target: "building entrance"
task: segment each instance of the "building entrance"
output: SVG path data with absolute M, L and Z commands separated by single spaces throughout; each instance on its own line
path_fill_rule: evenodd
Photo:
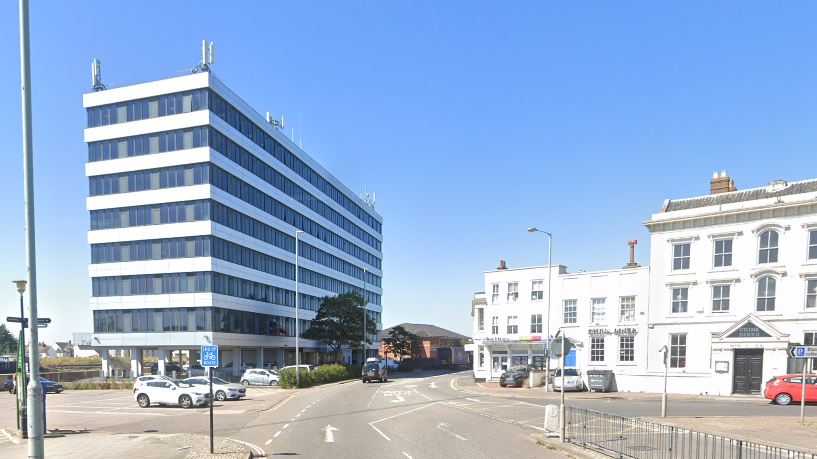
M 734 371 L 733 394 L 761 394 L 763 354 L 763 349 L 736 349 L 734 352 Z

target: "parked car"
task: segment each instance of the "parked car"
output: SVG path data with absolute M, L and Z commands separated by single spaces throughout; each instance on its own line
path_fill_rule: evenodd
M 396 371 L 399 367 L 400 361 L 390 358 L 386 357 L 381 360 L 381 363 L 389 370 L 391 370 Z
M 764 396 L 769 399 L 780 405 L 788 405 L 793 402 L 801 402 L 803 389 L 803 374 L 785 374 L 787 375 L 776 376 L 767 381 L 764 392 Z M 817 402 L 817 375 L 813 374 L 806 374 L 805 402 Z
M 564 391 L 584 391 L 584 384 L 581 375 L 581 371 L 574 368 L 565 368 L 564 381 Z M 562 391 L 561 384 L 562 380 L 561 369 L 556 369 L 555 376 L 553 382 L 553 387 L 555 391 Z
M 61 383 L 53 381 L 47 380 L 46 378 L 40 377 L 41 384 L 46 392 L 60 393 L 64 391 L 64 387 Z M 10 379 L 4 382 L 4 388 L 10 393 L 12 392 L 15 384 L 13 379 Z M 26 386 L 30 380 L 30 375 L 26 375 Z
M 278 386 L 279 376 L 274 370 L 255 369 L 249 369 L 242 374 L 240 380 L 243 385 L 257 385 Z
M 209 372 L 208 368 L 203 367 L 202 365 L 197 363 L 193 363 L 187 368 L 186 372 L 189 377 L 198 376 L 206 376 Z
M 133 384 L 133 389 L 134 393 L 142 386 L 146 384 L 148 381 L 165 380 L 173 380 L 170 377 L 162 375 L 144 375 L 136 378 Z
M 242 385 L 231 383 L 220 378 L 214 377 L 212 380 L 213 393 L 215 400 L 222 401 L 229 399 L 239 399 L 246 396 L 246 388 Z M 206 377 L 191 377 L 182 381 L 198 386 L 205 386 L 207 391 L 209 391 L 210 378 Z
M 178 405 L 186 408 L 190 408 L 194 406 L 206 406 L 209 402 L 210 398 L 209 389 L 204 389 L 200 386 L 195 386 L 185 382 L 174 380 L 154 380 L 147 382 L 134 392 L 134 398 L 140 407 L 145 408 L 149 407 L 152 403 L 160 405 Z
M 522 387 L 524 379 L 528 376 L 530 369 L 530 365 L 511 365 L 509 369 L 501 374 L 499 384 L 502 388 L 508 385 L 514 385 L 517 387 Z
M 233 362 L 229 362 L 222 366 L 218 367 L 214 370 L 214 374 L 220 376 L 231 374 L 233 373 Z M 239 368 L 240 372 L 244 372 L 257 366 L 253 364 L 248 362 L 241 362 Z
M 167 375 L 172 374 L 173 371 L 176 371 L 177 374 L 184 373 L 183 369 L 178 364 L 169 362 L 165 364 L 165 374 Z M 158 363 L 153 363 L 150 368 L 150 372 L 154 375 L 158 374 Z
M 270 370 L 276 370 L 278 369 L 277 364 L 277 362 L 264 362 L 262 366 L 263 369 Z
M 378 359 L 374 359 L 374 361 L 369 361 L 363 366 L 362 373 L 362 382 L 365 383 L 374 380 L 378 380 L 382 383 L 388 381 L 388 371 L 383 364 L 378 361 Z
M 315 368 L 313 365 L 303 364 L 299 366 L 301 370 L 313 371 Z M 286 366 L 280 369 L 281 370 L 294 370 L 296 366 L 294 365 L 289 365 L 291 366 Z

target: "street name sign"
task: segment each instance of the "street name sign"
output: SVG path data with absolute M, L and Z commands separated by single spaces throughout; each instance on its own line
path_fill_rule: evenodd
M 789 348 L 789 353 L 792 358 L 817 358 L 817 346 L 793 346 Z
M 204 367 L 218 367 L 218 348 L 217 344 L 212 346 L 201 346 L 201 365 Z

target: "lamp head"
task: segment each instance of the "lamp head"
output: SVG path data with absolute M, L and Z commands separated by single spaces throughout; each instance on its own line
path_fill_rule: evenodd
M 538 231 L 535 227 L 531 227 L 526 230 L 529 232 L 533 232 L 531 233 Z
M 14 280 L 13 283 L 15 283 L 18 291 L 21 295 L 25 292 L 26 288 L 27 281 L 25 280 Z

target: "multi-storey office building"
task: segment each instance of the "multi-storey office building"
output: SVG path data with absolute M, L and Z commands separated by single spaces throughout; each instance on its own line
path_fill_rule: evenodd
M 737 191 L 724 172 L 711 179 L 710 195 L 665 201 L 661 210 L 644 223 L 651 233 L 651 266 L 598 272 L 568 273 L 563 266 L 553 266 L 550 324 L 551 335 L 561 328 L 577 348 L 566 362 L 583 370 L 612 369 L 616 390 L 658 392 L 663 390 L 666 351 L 667 379 L 669 393 L 708 394 L 759 394 L 765 381 L 776 375 L 802 370 L 806 360 L 789 358 L 788 347 L 798 344 L 814 345 L 817 337 L 817 179 L 788 183 L 778 180 L 764 187 Z M 508 363 L 541 364 L 536 355 L 547 335 L 538 333 L 538 315 L 548 310 L 541 300 L 547 281 L 547 267 L 504 269 L 504 263 L 496 270 L 485 272 L 485 293 L 478 293 L 473 300 L 475 377 L 495 380 Z M 531 317 L 529 337 L 527 331 L 527 317 Z
M 157 350 L 160 372 L 172 350 L 189 350 L 194 361 L 200 345 L 219 345 L 221 366 L 233 362 L 234 373 L 239 371 L 241 362 L 290 364 L 295 362 L 296 246 L 298 242 L 299 331 L 307 330 L 324 296 L 353 291 L 365 292 L 367 318 L 381 327 L 382 217 L 280 132 L 211 73 L 206 72 L 85 94 L 82 101 L 87 111 L 85 138 L 88 148 L 89 195 L 87 202 L 91 225 L 88 235 L 92 256 L 89 272 L 92 284 L 93 344 L 98 350 L 129 349 L 134 373 L 140 373 L 142 350 Z M 302 362 L 315 363 L 329 359 L 322 343 L 300 340 Z M 371 337 L 371 352 L 379 347 L 379 333 Z

